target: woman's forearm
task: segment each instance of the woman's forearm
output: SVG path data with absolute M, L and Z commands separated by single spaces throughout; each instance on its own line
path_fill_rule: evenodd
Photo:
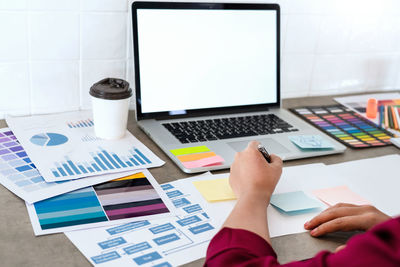
M 234 228 L 247 230 L 252 232 L 262 237 L 270 244 L 270 239 L 268 226 L 267 215 L 267 209 L 269 201 L 265 199 L 265 196 L 260 197 L 252 195 L 243 196 L 239 199 L 231 213 L 228 217 L 223 226 L 224 227 Z

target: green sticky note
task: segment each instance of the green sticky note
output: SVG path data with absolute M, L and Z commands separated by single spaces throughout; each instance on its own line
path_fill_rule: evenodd
M 196 153 L 207 152 L 211 150 L 206 146 L 197 146 L 195 147 L 189 147 L 177 149 L 170 150 L 171 153 L 176 156 L 181 155 L 191 154 Z
M 320 202 L 307 196 L 303 191 L 295 191 L 297 192 L 292 192 L 277 194 L 273 194 L 271 198 L 270 203 L 274 206 L 285 212 L 291 212 L 309 210 L 319 208 L 323 205 Z

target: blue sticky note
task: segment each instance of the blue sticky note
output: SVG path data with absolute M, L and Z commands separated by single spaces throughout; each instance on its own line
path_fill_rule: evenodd
M 294 191 L 296 192 L 291 192 L 272 195 L 270 203 L 275 207 L 276 207 L 282 211 L 288 213 L 309 210 L 316 209 L 322 207 L 322 204 L 318 201 L 308 196 L 302 191 Z
M 333 144 L 328 141 L 321 136 L 317 135 L 301 135 L 297 136 L 289 136 L 290 141 L 292 142 L 300 148 L 303 149 L 330 149 L 334 148 Z

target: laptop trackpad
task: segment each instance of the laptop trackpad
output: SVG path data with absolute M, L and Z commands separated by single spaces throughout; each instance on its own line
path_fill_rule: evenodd
M 267 138 L 263 139 L 256 139 L 256 141 L 260 142 L 260 144 L 264 145 L 268 152 L 270 153 L 277 154 L 281 154 L 285 153 L 290 152 L 289 150 L 279 143 L 274 140 L 270 138 Z M 240 141 L 236 142 L 233 142 L 227 143 L 228 145 L 238 152 L 243 151 L 247 146 L 250 141 Z

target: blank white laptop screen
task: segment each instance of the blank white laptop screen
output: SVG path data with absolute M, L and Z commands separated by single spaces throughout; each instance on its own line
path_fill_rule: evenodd
M 140 70 L 141 104 L 143 113 L 171 111 L 181 111 L 195 109 L 261 104 L 277 103 L 277 13 L 273 10 L 187 10 L 155 9 L 137 9 L 138 33 L 138 43 Z

